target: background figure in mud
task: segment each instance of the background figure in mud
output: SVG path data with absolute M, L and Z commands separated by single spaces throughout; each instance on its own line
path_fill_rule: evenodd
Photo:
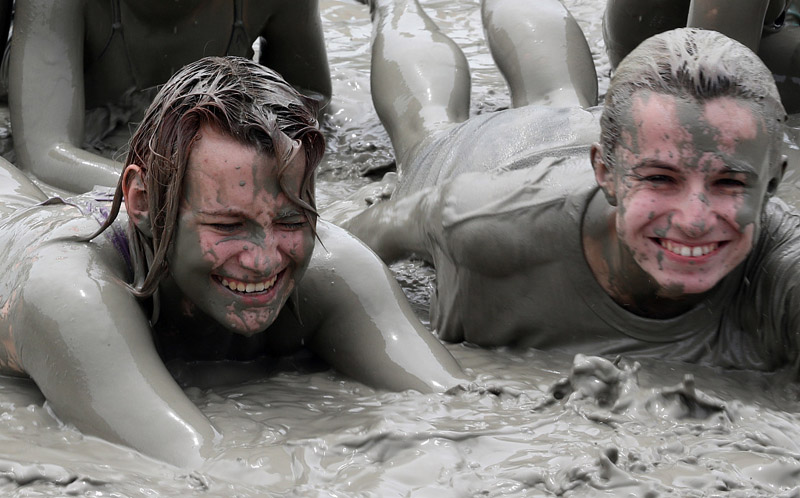
M 400 173 L 395 195 L 343 223 L 387 261 L 414 254 L 434 263 L 437 289 L 431 307 L 431 324 L 445 341 L 466 341 L 485 346 L 513 345 L 577 353 L 646 355 L 732 367 L 767 370 L 797 364 L 800 299 L 795 285 L 800 277 L 800 217 L 782 201 L 772 197 L 787 163 L 779 151 L 786 116 L 770 73 L 757 56 L 741 44 L 715 32 L 690 29 L 672 31 L 647 40 L 620 65 L 608 91 L 599 129 L 593 109 L 528 105 L 467 118 L 468 70 L 458 47 L 438 29 L 413 0 L 379 0 L 373 3 L 372 92 L 377 110 L 395 148 Z M 560 58 L 544 59 L 528 51 L 499 49 L 495 44 L 521 41 L 531 34 L 515 1 L 483 0 L 483 18 L 492 54 L 512 57 L 497 63 L 515 93 L 526 95 L 513 100 L 534 103 L 546 100 L 551 88 L 519 85 L 517 79 L 546 72 L 570 77 L 581 73 Z M 566 13 L 550 21 L 532 9 L 538 21 L 570 26 Z M 513 46 L 547 51 L 546 43 Z
M 784 105 L 789 113 L 800 113 L 800 13 L 798 0 L 608 0 L 604 16 L 604 37 L 611 64 L 615 68 L 625 56 L 646 38 L 661 32 L 685 26 L 716 30 L 741 42 L 756 52 L 773 73 Z
M 113 198 L 99 190 L 64 201 L 47 197 L 7 162 L 2 169 L 0 248 L 0 373 L 31 376 L 61 419 L 87 432 L 182 466 L 196 467 L 214 455 L 215 429 L 183 392 L 164 364 L 171 360 L 249 360 L 295 353 L 305 346 L 345 374 L 380 388 L 442 391 L 459 383 L 464 377 L 452 356 L 416 319 L 389 271 L 372 252 L 342 229 L 316 219 L 313 175 L 325 145 L 316 123 L 316 104 L 293 90 L 278 74 L 245 58 L 206 58 L 184 67 L 160 90 L 133 138 L 122 178 Z
M 164 83 L 179 67 L 205 56 L 220 55 L 253 56 L 253 42 L 259 41 L 261 63 L 277 71 L 295 87 L 324 103 L 331 98 L 331 83 L 317 0 L 185 0 L 165 2 L 161 0 L 17 0 L 10 54 L 9 81 L 9 100 L 17 165 L 48 185 L 71 192 L 84 192 L 96 185 L 115 186 L 122 166 L 116 161 L 155 91 L 155 87 Z

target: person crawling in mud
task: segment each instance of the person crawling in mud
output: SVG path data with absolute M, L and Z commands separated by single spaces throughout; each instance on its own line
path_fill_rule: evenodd
M 529 76 L 580 74 L 544 43 L 530 43 L 537 24 L 570 26 L 569 17 L 556 1 L 549 12 L 533 8 L 527 18 L 514 0 L 483 0 L 482 14 L 489 45 L 511 89 L 513 108 L 469 117 L 468 67 L 458 47 L 436 27 L 414 0 L 375 0 L 371 5 L 374 27 L 371 94 L 395 150 L 399 172 L 393 197 L 356 212 L 339 211 L 337 220 L 388 261 L 414 255 L 434 264 L 437 285 L 431 306 L 431 325 L 444 341 L 467 341 L 484 347 L 513 346 L 605 355 L 645 356 L 747 369 L 774 370 L 788 365 L 798 368 L 800 353 L 800 214 L 774 195 L 787 163 L 780 149 L 786 115 L 770 71 L 749 48 L 716 32 L 687 28 L 662 33 L 645 41 L 619 65 L 601 109 L 582 110 L 577 95 L 571 107 L 549 107 L 550 88 L 519 84 Z M 419 43 L 399 43 L 409 37 Z
M 800 113 L 800 2 L 796 0 L 608 0 L 603 18 L 603 36 L 611 65 L 615 68 L 624 57 L 646 38 L 664 31 L 681 27 L 696 27 L 718 31 L 741 42 L 757 53 L 773 73 L 784 106 L 789 113 Z
M 340 228 L 316 219 L 313 173 L 324 151 L 324 139 L 318 128 L 316 102 L 299 94 L 275 72 L 243 57 L 203 58 L 179 70 L 159 92 L 133 137 L 117 191 L 99 190 L 68 199 L 48 198 L 19 171 L 6 162 L 0 170 L 0 262 L 0 374 L 30 376 L 58 416 L 79 429 L 180 466 L 197 467 L 213 455 L 217 431 L 186 395 L 164 364 L 173 360 L 249 360 L 296 353 L 305 347 L 344 374 L 379 388 L 439 392 L 465 383 L 465 376 L 451 354 L 415 317 L 390 271 L 368 248 Z
M 331 99 L 331 79 L 317 0 L 58 0 L 16 0 L 8 69 L 9 103 L 17 165 L 48 190 L 82 193 L 96 185 L 115 186 L 121 170 L 124 148 L 156 91 L 177 69 L 204 56 L 232 55 L 253 58 L 255 42 L 259 62 L 278 72 L 297 89 L 321 102 L 320 108 Z

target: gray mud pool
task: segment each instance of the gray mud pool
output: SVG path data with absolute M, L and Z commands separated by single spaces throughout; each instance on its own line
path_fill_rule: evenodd
M 537 351 L 485 350 L 461 344 L 447 346 L 463 365 L 480 378 L 510 386 L 502 395 L 483 392 L 425 395 L 413 391 L 394 393 L 373 390 L 335 373 L 307 357 L 288 358 L 270 365 L 175 365 L 188 395 L 226 436 L 218 445 L 225 458 L 238 457 L 254 470 L 245 476 L 231 469 L 227 480 L 173 468 L 125 448 L 83 435 L 58 421 L 32 382 L 0 377 L 0 497 L 90 497 L 241 497 L 286 496 L 318 497 L 629 496 L 800 496 L 800 388 L 789 375 L 734 372 L 659 361 L 634 362 L 626 358 L 604 360 Z M 367 8 L 353 0 L 321 0 L 334 85 L 334 97 L 325 124 L 330 152 L 319 173 L 319 201 L 322 207 L 371 181 L 392 163 L 390 144 L 374 112 L 369 95 L 369 41 L 371 30 Z M 508 105 L 508 98 L 483 41 L 478 0 L 426 0 L 427 11 L 466 52 L 473 72 L 473 113 L 489 112 Z M 564 0 L 586 32 L 596 59 L 601 95 L 607 87 L 609 68 L 602 44 L 601 21 L 604 0 Z M 434 272 L 416 261 L 406 261 L 392 267 L 421 317 L 425 317 Z

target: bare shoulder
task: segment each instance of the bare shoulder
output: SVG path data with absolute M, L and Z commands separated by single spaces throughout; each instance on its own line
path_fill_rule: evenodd
M 0 229 L 0 338 L 0 373 L 20 374 L 25 371 L 19 353 L 23 349 L 19 344 L 26 343 L 41 330 L 53 330 L 60 319 L 87 322 L 86 316 L 99 312 L 105 301 L 101 297 L 107 285 L 121 286 L 125 270 L 119 258 L 107 244 L 76 241 L 76 236 L 90 234 L 99 227 L 95 220 L 80 213 L 75 207 L 63 203 L 46 206 L 35 206 L 21 210 L 5 218 Z M 132 296 L 130 304 L 136 304 Z

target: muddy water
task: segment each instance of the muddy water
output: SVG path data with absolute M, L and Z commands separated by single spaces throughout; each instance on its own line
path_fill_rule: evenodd
M 56 420 L 34 385 L 21 379 L 0 379 L 0 496 L 210 496 L 413 497 L 512 496 L 800 496 L 800 389 L 783 376 L 731 372 L 653 361 L 642 365 L 536 351 L 483 350 L 463 345 L 450 345 L 451 352 L 479 378 L 509 387 L 500 395 L 474 391 L 442 395 L 378 392 L 335 374 L 309 358 L 297 357 L 266 365 L 172 365 L 191 398 L 226 436 L 218 443 L 221 455 L 251 469 L 222 472 L 227 464 L 220 460 L 216 474 L 188 473 L 80 433 Z M 361 170 L 380 171 L 392 163 L 389 145 L 369 101 L 369 24 L 366 8 L 352 0 L 322 0 L 336 95 L 325 126 L 330 138 L 330 155 L 320 175 L 320 203 L 324 205 L 371 180 L 359 176 Z M 489 112 L 509 102 L 483 43 L 477 0 L 424 2 L 430 14 L 465 49 L 473 69 L 473 113 Z M 601 93 L 607 86 L 608 65 L 600 40 L 601 0 L 566 1 L 588 34 L 601 78 Z M 434 276 L 430 269 L 409 260 L 393 268 L 422 315 Z

